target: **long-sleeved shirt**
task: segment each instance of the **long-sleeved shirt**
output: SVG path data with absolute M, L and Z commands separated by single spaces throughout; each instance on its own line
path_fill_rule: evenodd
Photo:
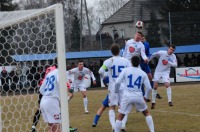
M 169 55 L 167 51 L 159 51 L 154 53 L 150 56 L 150 57 L 149 61 L 155 57 L 159 57 L 158 64 L 157 64 L 155 72 L 165 72 L 170 73 L 170 68 L 173 67 L 177 67 L 177 60 L 175 54 L 173 54 Z M 167 65 L 163 64 L 163 61 L 166 60 L 168 61 L 168 64 Z
M 143 59 L 144 60 L 148 59 L 147 58 L 146 54 L 145 53 L 145 48 L 142 42 L 138 41 L 140 42 L 137 42 L 133 39 L 131 39 L 127 41 L 125 47 L 125 49 L 122 56 L 125 58 L 126 58 L 130 61 L 132 56 L 137 55 L 141 56 Z

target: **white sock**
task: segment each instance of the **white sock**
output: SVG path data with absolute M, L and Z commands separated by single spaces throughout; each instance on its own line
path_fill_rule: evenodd
M 167 87 L 169 88 L 166 88 L 168 98 L 168 102 L 171 102 L 172 99 L 171 98 L 172 92 L 171 87 Z
M 32 128 L 35 129 L 37 127 L 33 125 L 32 124 Z
M 146 89 L 146 91 L 144 97 L 147 99 L 149 99 L 149 94 L 150 96 L 151 89 Z
M 121 130 L 122 121 L 116 120 L 116 124 L 115 127 L 114 132 L 120 132 Z
M 115 128 L 115 111 L 113 110 L 109 110 L 109 117 L 110 123 L 113 129 Z
M 152 103 L 155 103 L 156 101 L 157 90 L 152 89 Z
M 150 130 L 150 132 L 154 132 L 154 123 L 151 115 L 147 116 L 146 117 L 146 121 L 148 126 Z
M 125 129 L 126 127 L 126 123 L 128 118 L 128 114 L 126 114 L 123 119 L 122 122 L 121 129 Z
M 68 103 L 70 101 L 71 97 L 69 95 L 68 98 Z
M 88 104 L 88 100 L 87 97 L 82 99 L 84 100 L 83 101 L 85 110 L 89 110 L 87 108 Z

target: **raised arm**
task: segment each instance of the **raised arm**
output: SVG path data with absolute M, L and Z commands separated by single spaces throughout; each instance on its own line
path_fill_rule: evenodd
M 175 54 L 173 58 L 173 59 L 168 61 L 168 65 L 171 67 L 177 67 L 177 60 L 175 56 Z
M 141 49 L 140 50 L 141 56 L 145 62 L 146 61 L 148 60 L 148 59 L 145 52 L 145 48 L 143 44 L 141 44 Z

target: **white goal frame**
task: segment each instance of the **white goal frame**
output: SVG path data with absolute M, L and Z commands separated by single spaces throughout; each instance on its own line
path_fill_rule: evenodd
M 26 11 L 28 12 L 26 16 L 23 15 L 21 18 L 20 16 L 16 19 L 15 17 L 14 22 L 12 18 L 8 20 L 3 20 L 0 18 L 1 21 L 0 28 L 5 28 L 12 24 L 28 20 L 29 19 L 33 18 L 39 15 L 49 11 L 54 10 L 55 17 L 56 35 L 57 56 L 58 58 L 59 84 L 61 86 L 65 86 L 66 84 L 66 67 L 65 42 L 64 23 L 63 9 L 63 5 L 61 4 L 55 4 L 55 5 L 48 7 L 44 9 L 40 9 L 35 12 L 32 12 L 28 10 Z M 66 88 L 60 88 L 61 110 L 61 118 L 62 122 L 61 129 L 63 132 L 69 132 L 69 115 L 67 94 L 68 92 Z M 2 131 L 2 127 L 1 110 L 1 105 L 0 107 L 0 132 Z M 1 13 L 11 13 L 9 12 L 0 12 Z

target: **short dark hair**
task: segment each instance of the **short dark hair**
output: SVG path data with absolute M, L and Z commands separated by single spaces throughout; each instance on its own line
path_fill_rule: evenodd
M 171 44 L 168 46 L 169 48 L 172 47 L 174 49 L 176 49 L 175 45 Z
M 78 63 L 82 63 L 83 62 L 84 63 L 82 59 L 81 58 L 78 62 Z
M 138 31 L 137 33 L 141 35 L 143 38 L 144 36 L 144 34 L 142 32 Z
M 112 44 L 111 46 L 111 50 L 112 54 L 116 56 L 117 55 L 119 55 L 120 49 L 119 45 L 117 44 Z
M 134 67 L 138 67 L 141 61 L 140 57 L 136 55 L 131 58 L 131 62 Z

